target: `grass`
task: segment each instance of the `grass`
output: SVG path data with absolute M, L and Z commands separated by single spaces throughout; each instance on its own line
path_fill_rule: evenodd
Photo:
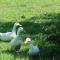
M 22 16 L 25 16 L 25 19 L 27 18 L 31 18 L 33 16 L 40 16 L 42 13 L 42 15 L 48 13 L 59 13 L 60 11 L 59 12 L 60 6 L 59 8 L 60 5 L 59 0 L 52 0 L 54 1 L 50 0 L 43 0 L 45 1 L 39 0 L 35 1 L 33 0 L 29 0 L 31 1 L 25 0 L 26 1 L 22 0 L 18 1 L 20 0 L 11 0 L 13 1 L 9 0 L 7 0 L 3 1 L 5 0 L 0 0 L 0 20 L 2 21 L 3 20 L 8 22 L 12 21 L 21 20 L 19 21 L 23 20 L 21 21 L 25 20 L 23 19 Z
M 51 57 L 53 55 L 55 56 L 55 60 L 57 60 L 57 58 L 59 58 L 58 60 L 60 60 L 60 52 L 59 54 L 60 50 L 59 52 L 60 48 L 59 50 L 60 46 L 59 48 L 60 44 L 60 1 L 58 0 L 52 0 L 54 1 L 50 0 L 35 0 L 37 1 L 33 0 L 0 0 L 0 31 L 2 32 L 11 31 L 12 29 L 12 25 L 13 27 L 14 22 L 18 21 L 22 24 L 24 28 L 27 32 L 25 34 L 31 35 L 33 43 L 38 45 L 41 50 L 41 60 L 46 60 L 46 56 L 47 57 L 51 58 L 49 59 L 52 60 Z M 9 49 L 9 43 L 7 42 L 0 41 L 0 60 L 29 60 L 29 57 L 27 55 L 27 46 L 22 45 L 24 46 L 22 46 L 20 54 L 19 54 L 15 52 L 11 52 L 7 49 Z M 26 37 L 26 35 L 22 36 L 24 37 L 23 41 Z

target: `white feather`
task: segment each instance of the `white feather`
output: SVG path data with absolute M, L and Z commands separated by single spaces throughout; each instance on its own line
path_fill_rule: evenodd
M 34 55 L 39 53 L 39 48 L 36 46 L 31 46 L 29 49 L 29 53 L 28 51 L 29 55 Z
M 28 53 L 29 55 L 33 55 L 38 54 L 40 50 L 39 49 L 37 45 L 34 46 L 32 43 L 31 38 L 26 38 L 25 44 L 26 43 L 30 44 L 29 45 L 29 49 Z
M 10 45 L 13 50 L 16 46 L 21 45 L 21 37 L 19 35 L 21 34 L 19 33 L 23 31 L 23 27 L 19 27 L 18 29 L 16 39 L 15 37 L 12 41 L 11 39 Z
M 0 31 L 0 39 L 4 41 L 9 41 L 14 38 L 16 37 L 16 27 L 21 24 L 17 23 L 15 23 L 11 32 L 1 33 Z

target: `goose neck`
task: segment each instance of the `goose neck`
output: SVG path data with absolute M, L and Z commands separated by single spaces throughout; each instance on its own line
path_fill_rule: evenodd
M 16 32 L 16 26 L 13 26 L 12 32 Z
M 20 33 L 18 31 L 17 33 L 17 37 L 19 37 Z
M 32 47 L 33 46 L 32 41 L 29 45 L 29 47 Z
M 21 40 L 22 39 L 20 33 L 21 32 L 17 32 L 17 36 L 16 36 L 18 40 Z
M 17 34 L 18 38 L 20 35 L 20 31 L 18 29 Z

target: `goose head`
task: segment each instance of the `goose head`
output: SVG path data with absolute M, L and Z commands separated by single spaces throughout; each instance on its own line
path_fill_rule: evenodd
M 37 45 L 33 45 L 31 39 L 32 38 L 26 38 L 25 44 L 26 43 L 30 44 L 29 45 L 29 49 L 28 54 L 31 56 L 39 55 L 39 51 L 40 51 Z
M 15 23 L 14 24 L 12 31 L 12 32 L 16 32 L 18 27 L 21 25 L 17 22 Z
M 19 25 L 20 25 L 17 21 L 14 25 L 14 26 Z
M 19 33 L 21 32 L 25 32 L 24 28 L 20 26 L 17 30 L 17 35 L 21 34 Z
M 17 28 L 18 28 L 22 26 L 22 25 L 17 22 L 13 25 Z
M 32 43 L 31 38 L 27 37 L 29 38 L 26 38 L 26 41 L 23 43 L 27 44 L 25 43 L 31 44 Z
M 17 35 L 18 28 L 23 26 L 17 22 L 14 24 L 13 30 L 11 30 L 16 32 Z M 21 28 L 20 29 L 21 31 Z
M 23 27 L 19 27 L 18 30 L 18 32 L 22 32 L 24 30 Z

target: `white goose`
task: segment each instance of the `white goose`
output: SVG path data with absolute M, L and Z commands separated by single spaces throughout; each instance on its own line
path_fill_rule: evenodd
M 17 27 L 22 26 L 21 24 L 20 26 L 20 24 L 16 22 L 13 27 L 12 31 L 11 32 L 1 33 L 0 31 L 0 39 L 3 41 L 9 41 L 14 38 L 16 37 L 16 31 Z
M 33 59 L 34 60 L 38 59 L 36 60 L 38 60 L 39 56 L 39 53 L 40 51 L 37 45 L 33 45 L 31 39 L 32 38 L 26 38 L 26 41 L 24 42 L 25 44 L 28 43 L 29 44 L 29 48 L 28 55 L 30 56 L 30 60 L 31 60 L 31 56 Z
M 20 34 L 23 30 L 24 31 L 23 27 L 19 27 L 18 29 L 16 39 L 15 37 L 12 41 L 11 39 L 10 45 L 12 50 L 16 50 L 16 51 L 20 49 L 21 45 L 21 39 Z
M 34 55 L 38 53 L 39 53 L 39 48 L 38 47 L 33 45 L 31 39 L 32 38 L 26 38 L 25 44 L 26 43 L 30 44 L 29 45 L 29 49 L 28 54 L 30 55 Z

